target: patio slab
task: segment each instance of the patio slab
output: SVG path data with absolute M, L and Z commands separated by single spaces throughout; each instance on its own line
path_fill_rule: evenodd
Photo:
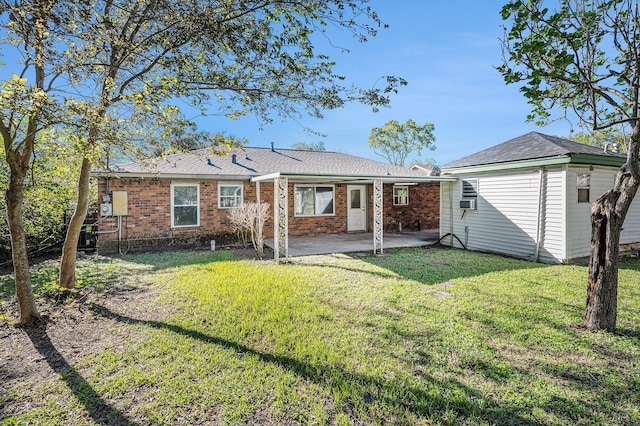
M 339 253 L 362 252 L 373 252 L 373 233 L 349 233 L 347 234 L 328 234 L 311 237 L 303 236 L 289 236 L 289 257 L 320 254 Z M 435 244 L 439 238 L 439 230 L 428 230 L 412 232 L 392 233 L 385 233 L 383 236 L 383 249 L 410 247 L 421 247 Z M 270 248 L 274 248 L 274 238 L 265 239 L 265 244 Z

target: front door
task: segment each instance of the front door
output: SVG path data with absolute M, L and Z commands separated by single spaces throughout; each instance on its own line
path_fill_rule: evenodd
M 347 198 L 348 211 L 347 212 L 347 232 L 366 231 L 367 229 L 367 216 L 366 209 L 367 205 L 366 186 L 362 185 L 348 185 L 347 188 L 348 193 Z

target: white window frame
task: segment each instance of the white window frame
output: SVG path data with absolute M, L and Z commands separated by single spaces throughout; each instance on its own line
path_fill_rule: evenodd
M 302 184 L 298 185 L 294 185 L 294 217 L 310 217 L 335 216 L 336 208 L 336 201 L 335 184 Z M 297 214 L 297 207 L 296 203 L 297 201 L 295 196 L 297 188 L 314 188 L 314 214 Z M 321 188 L 331 187 L 332 191 L 332 202 L 333 212 L 329 213 L 319 214 L 315 213 L 316 209 L 316 189 L 320 187 Z
M 172 182 L 170 191 L 171 203 L 171 228 L 177 228 L 196 227 L 200 226 L 200 182 L 193 183 L 189 182 L 180 183 L 176 183 Z M 186 187 L 188 186 L 195 186 L 197 189 L 197 201 L 195 206 L 197 210 L 196 217 L 196 224 L 182 225 L 175 225 L 175 207 L 193 207 L 193 205 L 175 205 L 174 200 L 174 187 Z
M 218 209 L 229 209 L 241 206 L 244 202 L 244 184 L 241 182 L 218 182 Z M 237 196 L 233 196 L 234 200 L 240 198 L 238 204 L 231 206 L 222 206 L 222 193 L 221 188 L 225 187 L 240 187 L 240 193 L 239 197 Z M 224 198 L 231 198 L 233 197 L 227 196 Z
M 400 206 L 405 206 L 409 205 L 409 186 L 407 185 L 394 185 L 393 188 L 393 205 Z M 401 189 L 406 190 L 406 201 L 404 202 L 397 202 L 397 199 L 401 199 L 402 195 L 396 195 L 396 189 Z
M 578 173 L 576 176 L 576 199 L 577 203 L 590 203 L 591 195 L 591 173 Z M 587 201 L 581 201 L 580 199 L 580 190 L 587 190 Z M 581 185 L 581 176 L 583 180 Z M 586 178 L 586 184 L 584 183 L 585 181 Z
M 461 181 L 461 185 L 460 189 L 461 193 L 461 198 L 464 199 L 476 199 L 478 198 L 479 190 L 479 180 L 476 178 L 471 178 L 469 179 L 464 179 Z M 465 182 L 469 184 L 474 190 L 475 194 L 466 194 L 465 196 Z

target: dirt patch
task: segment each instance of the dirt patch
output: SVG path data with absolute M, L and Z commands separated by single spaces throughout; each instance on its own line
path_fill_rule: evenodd
M 431 294 L 437 299 L 448 299 L 452 297 L 452 294 L 448 292 L 444 291 L 435 291 Z
M 28 412 L 39 406 L 40 402 L 23 398 L 13 399 L 12 395 L 29 395 L 28 388 L 63 378 L 70 387 L 75 386 L 79 389 L 86 382 L 77 366 L 81 358 L 100 353 L 106 349 L 119 347 L 126 338 L 140 332 L 138 328 L 132 326 L 122 318 L 134 318 L 138 320 L 164 320 L 169 314 L 164 307 L 153 300 L 157 296 L 154 286 L 140 282 L 115 286 L 104 293 L 86 289 L 67 296 L 50 293 L 38 298 L 38 305 L 44 319 L 31 327 L 18 327 L 5 323 L 0 326 L 0 381 L 3 385 L 0 390 L 0 418 L 6 418 Z M 113 406 L 127 406 L 119 401 L 104 402 L 98 395 L 88 395 L 94 405 L 83 416 L 99 424 L 127 424 L 133 421 L 122 416 Z M 12 311 L 12 317 L 17 318 L 17 306 L 9 306 L 17 303 L 13 300 L 0 305 L 2 312 Z M 76 423 L 70 419 L 69 424 Z

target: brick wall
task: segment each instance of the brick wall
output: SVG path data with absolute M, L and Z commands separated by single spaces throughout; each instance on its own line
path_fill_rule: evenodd
M 232 242 L 236 237 L 232 232 L 227 209 L 218 209 L 218 181 L 200 181 L 200 226 L 171 228 L 171 181 L 154 178 L 109 179 L 109 191 L 128 191 L 128 215 L 122 218 L 122 241 L 119 247 L 124 250 L 160 250 L 169 247 L 207 247 L 211 239 L 221 244 Z M 400 220 L 404 230 L 417 230 L 419 220 L 421 229 L 431 229 L 439 227 L 439 183 L 431 183 L 409 186 L 409 206 L 393 206 L 393 185 L 384 185 L 384 215 L 385 231 L 395 231 Z M 289 235 L 294 236 L 306 235 L 311 236 L 333 233 L 347 233 L 347 184 L 336 184 L 334 196 L 334 216 L 296 217 L 294 213 L 294 184 L 289 186 Z M 116 252 L 118 248 L 118 232 L 100 233 L 98 240 L 98 250 L 102 253 Z M 273 183 L 261 182 L 261 201 L 273 205 Z M 244 202 L 256 202 L 256 183 L 243 182 Z M 373 185 L 367 185 L 368 207 L 368 231 L 373 230 Z M 117 219 L 113 217 L 100 218 L 98 229 L 101 232 L 117 229 Z M 267 237 L 273 237 L 273 209 L 263 231 Z M 98 196 L 100 200 L 106 189 L 105 179 L 99 179 Z
M 128 215 L 122 218 L 122 240 L 126 240 L 126 245 L 120 244 L 121 248 L 133 250 L 160 249 L 164 247 L 201 246 L 208 246 L 211 239 L 221 244 L 228 243 L 236 240 L 228 215 L 228 209 L 218 209 L 218 181 L 200 181 L 200 226 L 171 228 L 171 181 L 158 179 L 124 178 L 125 179 L 109 179 L 109 191 L 126 191 L 128 198 Z M 102 253 L 109 253 L 118 251 L 118 232 L 105 233 L 117 229 L 117 217 L 103 217 L 99 222 L 98 250 Z M 273 185 L 269 183 L 261 183 L 261 202 L 273 203 Z M 244 202 L 256 202 L 255 184 L 243 182 Z M 265 235 L 273 236 L 273 218 L 272 212 L 265 225 Z M 100 178 L 98 186 L 98 195 L 99 201 L 106 190 L 106 181 Z
M 334 215 L 330 216 L 304 216 L 296 217 L 294 213 L 294 184 L 289 184 L 289 204 L 288 208 L 289 214 L 289 235 L 294 236 L 314 236 L 324 234 L 347 233 L 347 223 L 346 219 L 347 209 L 347 185 L 343 184 L 338 184 L 334 185 Z
M 383 197 L 384 213 L 383 218 L 384 228 L 386 232 L 398 230 L 398 223 L 402 223 L 402 230 L 435 229 L 439 229 L 440 183 L 426 183 L 408 186 L 409 194 L 409 201 L 408 205 L 393 205 L 393 185 L 385 185 L 383 189 Z

